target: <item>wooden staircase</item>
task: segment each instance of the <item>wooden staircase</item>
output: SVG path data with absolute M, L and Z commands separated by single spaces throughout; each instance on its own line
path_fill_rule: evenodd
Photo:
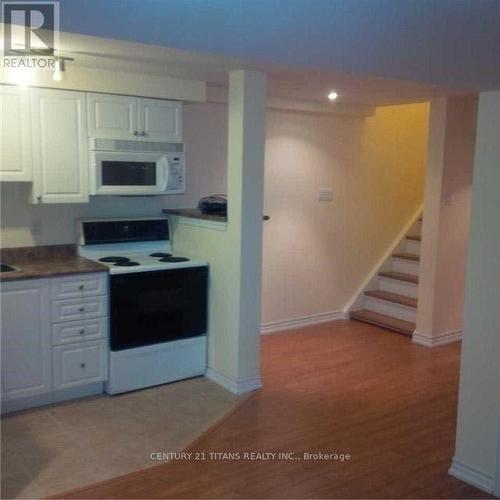
M 386 268 L 378 273 L 375 286 L 371 289 L 365 291 L 362 300 L 362 306 L 359 310 L 351 311 L 350 315 L 352 319 L 375 325 L 400 333 L 411 336 L 415 330 L 419 273 L 421 235 L 421 218 L 413 230 L 413 234 L 407 235 L 397 251 L 392 256 Z

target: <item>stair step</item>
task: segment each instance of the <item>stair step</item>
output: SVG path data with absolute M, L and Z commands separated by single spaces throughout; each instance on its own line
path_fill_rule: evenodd
M 354 311 L 350 313 L 351 320 L 352 319 L 360 321 L 391 330 L 407 335 L 411 336 L 415 329 L 415 324 L 410 322 L 406 321 L 365 309 L 364 310 Z
M 414 241 L 421 241 L 421 236 L 419 235 L 408 235 L 410 236 L 406 236 L 406 239 Z
M 392 271 L 384 271 L 379 273 L 379 276 L 407 282 L 411 283 L 418 284 L 419 280 L 419 277 L 415 275 L 404 273 Z
M 393 257 L 400 259 L 413 261 L 416 262 L 420 262 L 420 257 L 418 254 L 408 253 L 397 253 L 393 254 Z
M 399 304 L 410 307 L 417 308 L 417 299 L 415 298 L 382 290 L 371 290 L 365 292 L 365 295 L 371 297 Z

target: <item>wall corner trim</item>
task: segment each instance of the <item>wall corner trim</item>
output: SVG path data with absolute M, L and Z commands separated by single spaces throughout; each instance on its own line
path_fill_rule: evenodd
M 450 468 L 448 474 L 458 479 L 478 488 L 487 493 L 492 494 L 494 486 L 494 478 L 490 475 L 480 471 L 462 462 L 455 457 L 454 457 Z
M 389 245 L 386 250 L 367 275 L 365 279 L 347 302 L 343 310 L 344 314 L 347 316 L 354 307 L 358 301 L 384 264 L 392 255 L 400 242 L 401 242 L 423 212 L 423 204 L 421 204 L 409 219 L 394 239 Z
M 235 394 L 243 394 L 262 388 L 262 382 L 260 376 L 257 376 L 245 378 L 232 378 L 213 368 L 209 367 L 205 375 L 207 378 Z
M 261 334 L 268 334 L 280 332 L 286 330 L 291 330 L 304 327 L 327 322 L 345 319 L 347 318 L 347 314 L 342 311 L 329 311 L 331 312 L 320 313 L 312 315 L 300 317 L 289 320 L 285 320 L 272 322 L 261 325 Z
M 452 330 L 453 331 L 444 332 L 434 336 L 430 336 L 416 330 L 413 335 L 412 340 L 416 344 L 429 347 L 433 347 L 440 346 L 456 342 L 462 340 L 462 329 Z

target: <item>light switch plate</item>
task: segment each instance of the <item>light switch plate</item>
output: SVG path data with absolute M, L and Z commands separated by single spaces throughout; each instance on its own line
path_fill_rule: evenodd
M 321 201 L 333 201 L 333 189 L 329 188 L 323 188 L 319 190 L 318 200 Z

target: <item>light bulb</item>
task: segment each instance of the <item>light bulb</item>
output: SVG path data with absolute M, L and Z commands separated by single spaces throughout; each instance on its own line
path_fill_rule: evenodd
M 328 93 L 328 99 L 332 101 L 338 98 L 338 93 L 333 90 Z
M 56 59 L 54 68 L 53 79 L 55 81 L 61 81 L 64 79 L 65 73 L 65 66 L 64 59 Z

